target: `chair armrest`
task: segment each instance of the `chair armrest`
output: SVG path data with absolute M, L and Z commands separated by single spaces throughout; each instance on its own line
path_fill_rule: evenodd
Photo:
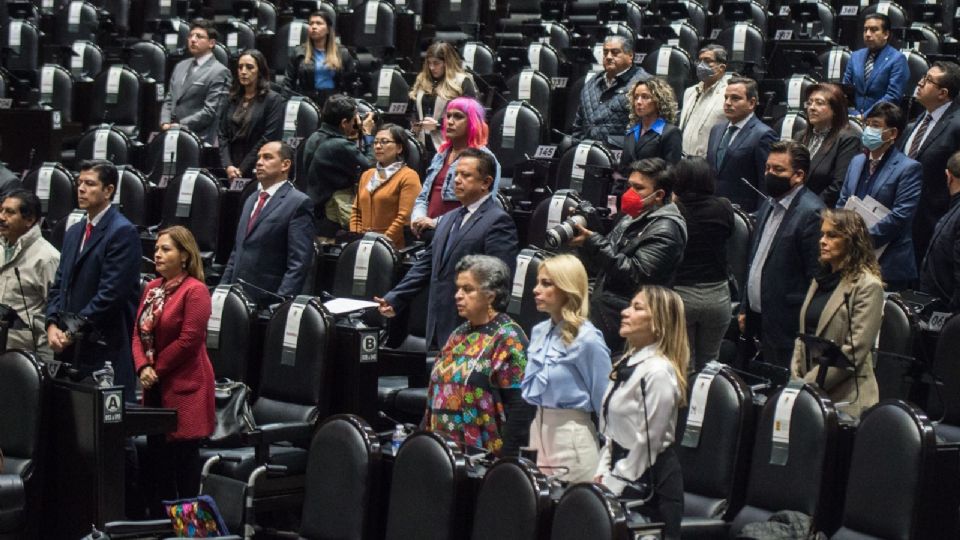
M 314 424 L 309 422 L 287 422 L 283 423 L 276 423 L 261 425 L 256 429 L 245 436 L 247 443 L 253 446 L 268 445 L 283 441 L 289 441 L 293 442 L 297 441 L 308 440 L 312 434 Z
M 168 535 L 173 534 L 173 529 L 169 519 L 159 519 L 155 520 L 135 521 L 117 521 L 105 523 L 104 532 L 108 533 L 114 538 L 132 537 L 130 538 L 153 535 Z

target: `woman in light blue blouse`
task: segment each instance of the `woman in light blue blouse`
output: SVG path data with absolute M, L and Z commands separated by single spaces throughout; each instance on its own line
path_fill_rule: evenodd
M 527 365 L 522 383 L 522 396 L 528 403 L 538 406 L 530 431 L 530 446 L 537 451 L 537 465 L 546 469 L 568 470 L 559 477 L 571 483 L 590 481 L 594 476 L 599 458 L 597 436 L 592 414 L 600 412 L 611 366 L 610 352 L 599 330 L 587 320 L 589 303 L 587 273 L 581 262 L 573 255 L 559 255 L 546 260 L 541 264 L 534 293 L 537 309 L 550 315 L 550 319 L 533 327 L 528 350 Z

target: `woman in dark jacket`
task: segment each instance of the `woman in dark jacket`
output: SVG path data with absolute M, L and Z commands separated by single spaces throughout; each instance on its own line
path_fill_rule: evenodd
M 630 117 L 632 123 L 624 138 L 624 145 L 620 161 L 620 171 L 625 177 L 631 164 L 641 159 L 650 158 L 662 158 L 670 164 L 679 162 L 682 155 L 682 135 L 676 124 L 678 106 L 675 94 L 670 85 L 662 78 L 654 78 L 647 81 L 640 81 L 629 91 L 628 98 L 632 106 Z
M 241 177 L 252 178 L 258 152 L 261 146 L 267 142 L 280 140 L 282 132 L 283 99 L 278 93 L 270 89 L 270 77 L 269 68 L 263 54 L 257 50 L 247 50 L 238 58 L 237 76 L 234 80 L 227 106 L 223 111 L 220 123 L 219 144 L 222 165 L 225 169 L 228 178 L 232 179 Z
M 346 91 L 349 77 L 355 72 L 356 62 L 346 48 L 337 43 L 334 23 L 327 12 L 319 10 L 311 13 L 308 19 L 308 38 L 306 42 L 296 47 L 291 55 L 285 76 L 285 84 L 292 92 L 311 97 L 321 109 L 325 101 L 332 94 Z
M 846 100 L 842 90 L 838 85 L 825 83 L 812 86 L 808 92 L 806 103 L 807 119 L 807 128 L 800 141 L 810 150 L 811 159 L 809 171 L 804 182 L 804 186 L 820 196 L 828 208 L 832 208 L 836 205 L 849 163 L 861 148 L 860 138 L 849 126 Z

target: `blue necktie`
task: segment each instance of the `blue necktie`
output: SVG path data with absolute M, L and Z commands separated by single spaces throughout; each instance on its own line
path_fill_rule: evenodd
M 456 238 L 459 236 L 460 228 L 467 211 L 467 207 L 461 207 L 457 212 L 455 216 L 452 216 L 455 220 L 448 234 L 444 249 L 444 257 L 447 256 Z

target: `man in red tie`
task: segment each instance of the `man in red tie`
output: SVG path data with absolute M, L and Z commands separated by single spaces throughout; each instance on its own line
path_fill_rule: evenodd
M 235 245 L 221 280 L 222 285 L 241 281 L 247 295 L 259 304 L 273 303 L 284 297 L 293 297 L 302 291 L 313 257 L 314 250 L 312 245 L 314 236 L 313 207 L 309 197 L 295 188 L 288 180 L 294 153 L 290 146 L 282 142 L 276 141 L 264 144 L 259 151 L 255 171 L 259 183 L 258 190 L 245 201 L 236 233 Z

